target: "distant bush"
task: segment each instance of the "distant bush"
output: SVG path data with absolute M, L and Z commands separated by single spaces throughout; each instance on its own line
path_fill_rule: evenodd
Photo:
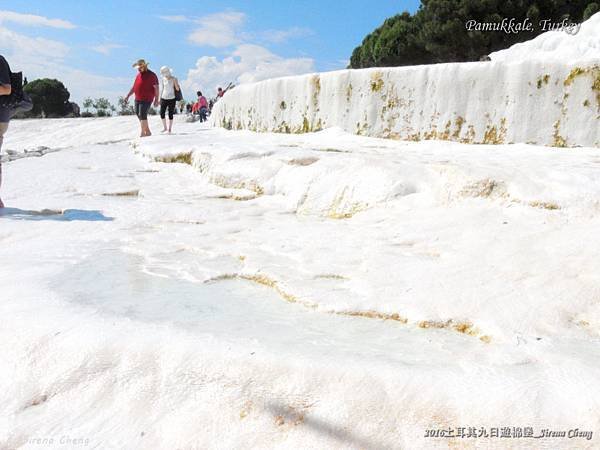
M 25 85 L 23 89 L 31 98 L 33 103 L 33 109 L 24 115 L 26 117 L 63 117 L 74 113 L 73 105 L 69 102 L 70 94 L 64 84 L 58 80 L 45 78 L 32 81 Z
M 82 117 L 90 117 L 94 115 L 88 110 L 93 107 L 93 99 L 89 97 L 88 97 L 84 99 L 82 104 L 83 108 L 85 108 L 84 112 L 81 113 Z
M 111 104 L 109 100 L 105 98 L 97 98 L 94 102 L 93 107 L 96 109 L 98 117 L 102 117 L 111 116 L 113 111 L 115 111 L 115 107 Z
M 134 115 L 135 113 L 133 106 L 127 101 L 126 101 L 125 97 L 122 96 L 118 98 L 118 108 L 119 106 L 118 114 L 121 115 Z
M 83 117 L 105 117 L 112 116 L 113 111 L 116 111 L 115 107 L 111 104 L 109 100 L 105 98 L 101 98 L 93 99 L 89 97 L 84 100 L 82 104 L 85 110 L 81 115 Z M 93 108 L 95 112 L 89 110 Z
M 599 10 L 597 1 L 590 3 L 586 0 L 574 0 L 567 2 L 563 0 L 508 1 L 496 0 L 477 1 L 471 0 L 422 0 L 419 10 L 413 15 L 407 12 L 386 19 L 382 25 L 365 37 L 361 45 L 355 48 L 352 54 L 349 67 L 354 68 L 384 66 L 397 66 L 449 62 L 476 61 L 482 56 L 509 47 L 518 42 L 529 40 L 543 32 L 538 22 L 543 19 L 548 19 L 555 23 L 565 18 L 578 22 L 585 20 Z M 503 18 L 514 18 L 517 24 L 528 18 L 535 27 L 532 31 L 523 31 L 516 33 L 506 33 L 502 31 L 468 31 L 466 25 L 468 21 L 474 20 L 480 23 L 500 23 Z

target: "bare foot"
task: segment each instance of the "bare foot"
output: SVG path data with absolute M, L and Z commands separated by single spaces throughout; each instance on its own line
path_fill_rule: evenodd
M 5 207 L 0 197 L 0 209 L 4 208 Z

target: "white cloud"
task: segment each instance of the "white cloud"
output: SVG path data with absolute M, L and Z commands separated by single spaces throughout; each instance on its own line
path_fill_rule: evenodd
M 208 46 L 220 48 L 231 46 L 239 43 L 238 31 L 246 20 L 246 14 L 235 11 L 226 11 L 224 12 L 208 15 L 194 20 L 199 26 L 188 36 L 188 40 L 192 43 L 201 46 Z
M 16 23 L 20 25 L 31 26 L 39 26 L 56 28 L 67 29 L 72 29 L 77 27 L 75 25 L 68 21 L 60 19 L 51 19 L 41 16 L 29 14 L 23 14 L 4 10 L 0 10 L 0 23 L 7 22 Z
M 275 54 L 263 46 L 249 43 L 250 42 L 281 43 L 293 38 L 299 38 L 314 34 L 312 30 L 295 26 L 285 30 L 268 30 L 257 32 L 247 32 L 242 29 L 247 19 L 244 13 L 233 10 L 229 10 L 199 18 L 185 19 L 199 25 L 188 37 L 189 41 L 197 45 L 219 48 L 234 47 L 230 54 L 221 59 L 214 56 L 205 56 L 197 60 L 195 67 L 188 71 L 186 79 L 182 83 L 189 99 L 195 91 L 200 90 L 212 97 L 218 86 L 225 86 L 229 81 L 239 84 L 259 81 L 270 78 L 314 72 L 314 60 L 310 58 L 285 58 Z
M 314 31 L 310 29 L 306 28 L 298 27 L 292 27 L 286 30 L 267 30 L 262 32 L 257 35 L 262 40 L 269 42 L 276 43 L 282 43 L 294 38 L 299 38 L 314 35 Z
M 62 42 L 36 37 L 31 37 L 14 32 L 0 25 L 0 42 L 2 42 L 2 51 L 6 54 L 13 53 L 17 55 L 21 55 L 27 59 L 38 59 L 42 60 L 49 59 L 63 59 L 69 53 L 69 47 Z
M 124 45 L 107 43 L 108 44 L 102 44 L 95 46 L 91 47 L 91 49 L 99 53 L 103 54 L 107 56 L 110 55 L 111 51 L 114 49 L 126 48 L 125 47 Z
M 88 96 L 97 97 L 107 97 L 114 103 L 117 97 L 126 94 L 133 81 L 122 77 L 108 77 L 102 76 L 68 66 L 65 61 L 70 49 L 62 42 L 36 37 L 32 37 L 17 33 L 0 25 L 0 42 L 2 42 L 2 52 L 15 72 L 22 71 L 27 78 L 31 81 L 37 78 L 56 78 L 63 82 L 71 94 L 71 100 L 81 103 L 82 99 Z
M 84 98 L 89 97 L 95 98 L 102 97 L 108 98 L 115 105 L 118 97 L 126 95 L 133 82 L 133 77 L 129 79 L 122 77 L 113 77 L 103 76 L 79 69 L 74 68 L 64 64 L 52 62 L 31 62 L 23 61 L 18 58 L 15 58 L 9 61 L 12 69 L 13 63 L 18 69 L 23 71 L 30 81 L 40 78 L 54 78 L 60 80 L 65 86 L 71 94 L 70 100 L 78 103 L 80 106 Z
M 192 93 L 200 89 L 209 97 L 214 96 L 217 86 L 223 86 L 231 81 L 237 84 L 254 82 L 272 78 L 314 72 L 314 60 L 310 58 L 283 58 L 258 45 L 242 44 L 237 47 L 229 57 L 219 60 L 215 57 L 206 56 L 198 59 L 195 68 L 188 70 L 187 79 L 182 82 L 188 98 L 193 97 Z
M 182 22 L 188 22 L 191 20 L 186 17 L 187 16 L 179 15 L 164 15 L 158 16 L 160 19 L 169 22 L 181 23 Z
M 314 31 L 308 28 L 294 27 L 284 30 L 273 29 L 255 33 L 243 32 L 241 29 L 246 20 L 246 14 L 235 10 L 229 10 L 222 12 L 208 15 L 198 18 L 194 18 L 181 15 L 162 15 L 157 17 L 167 22 L 182 23 L 188 22 L 200 25 L 188 35 L 189 42 L 201 46 L 209 46 L 219 48 L 227 47 L 245 42 L 254 41 L 260 41 L 270 43 L 282 43 L 294 38 L 299 38 L 313 35 Z
M 82 70 L 73 68 L 63 65 L 50 65 L 40 68 L 47 73 L 55 73 L 57 77 L 63 82 L 71 94 L 71 101 L 75 101 L 81 106 L 82 100 L 87 97 L 97 98 L 102 97 L 108 98 L 111 102 L 116 105 L 116 101 L 119 96 L 125 96 L 133 83 L 134 78 L 129 79 L 124 77 L 111 77 L 99 75 Z

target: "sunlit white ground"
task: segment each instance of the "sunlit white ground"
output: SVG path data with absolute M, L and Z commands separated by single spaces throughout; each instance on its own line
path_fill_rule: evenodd
M 74 448 L 73 439 L 86 448 L 186 449 L 277 448 L 597 448 L 600 441 L 600 272 L 600 151 L 592 148 L 562 149 L 524 145 L 476 146 L 436 141 L 409 143 L 357 137 L 334 129 L 307 135 L 278 135 L 228 131 L 178 122 L 172 135 L 138 139 L 135 118 L 14 121 L 7 134 L 1 195 L 7 207 L 0 215 L 0 448 Z M 595 431 L 592 439 L 425 439 L 425 429 L 503 426 Z M 192 163 L 165 163 L 175 159 Z

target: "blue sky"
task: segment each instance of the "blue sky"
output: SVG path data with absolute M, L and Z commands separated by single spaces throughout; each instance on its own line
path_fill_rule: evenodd
M 25 70 L 30 79 L 45 76 L 63 80 L 77 102 L 86 96 L 107 96 L 113 100 L 127 90 L 135 74 L 130 64 L 137 58 L 146 58 L 156 72 L 161 65 L 169 65 L 184 84 L 184 93 L 201 89 L 212 92 L 216 86 L 230 81 L 249 82 L 271 77 L 316 71 L 326 71 L 344 68 L 354 48 L 364 37 L 388 17 L 406 10 L 414 12 L 420 3 L 413 0 L 401 1 L 365 0 L 329 1 L 305 0 L 276 2 L 264 0 L 244 1 L 218 1 L 178 0 L 154 2 L 135 0 L 112 1 L 30 0 L 19 2 L 0 0 L 0 53 L 5 55 L 15 70 Z

